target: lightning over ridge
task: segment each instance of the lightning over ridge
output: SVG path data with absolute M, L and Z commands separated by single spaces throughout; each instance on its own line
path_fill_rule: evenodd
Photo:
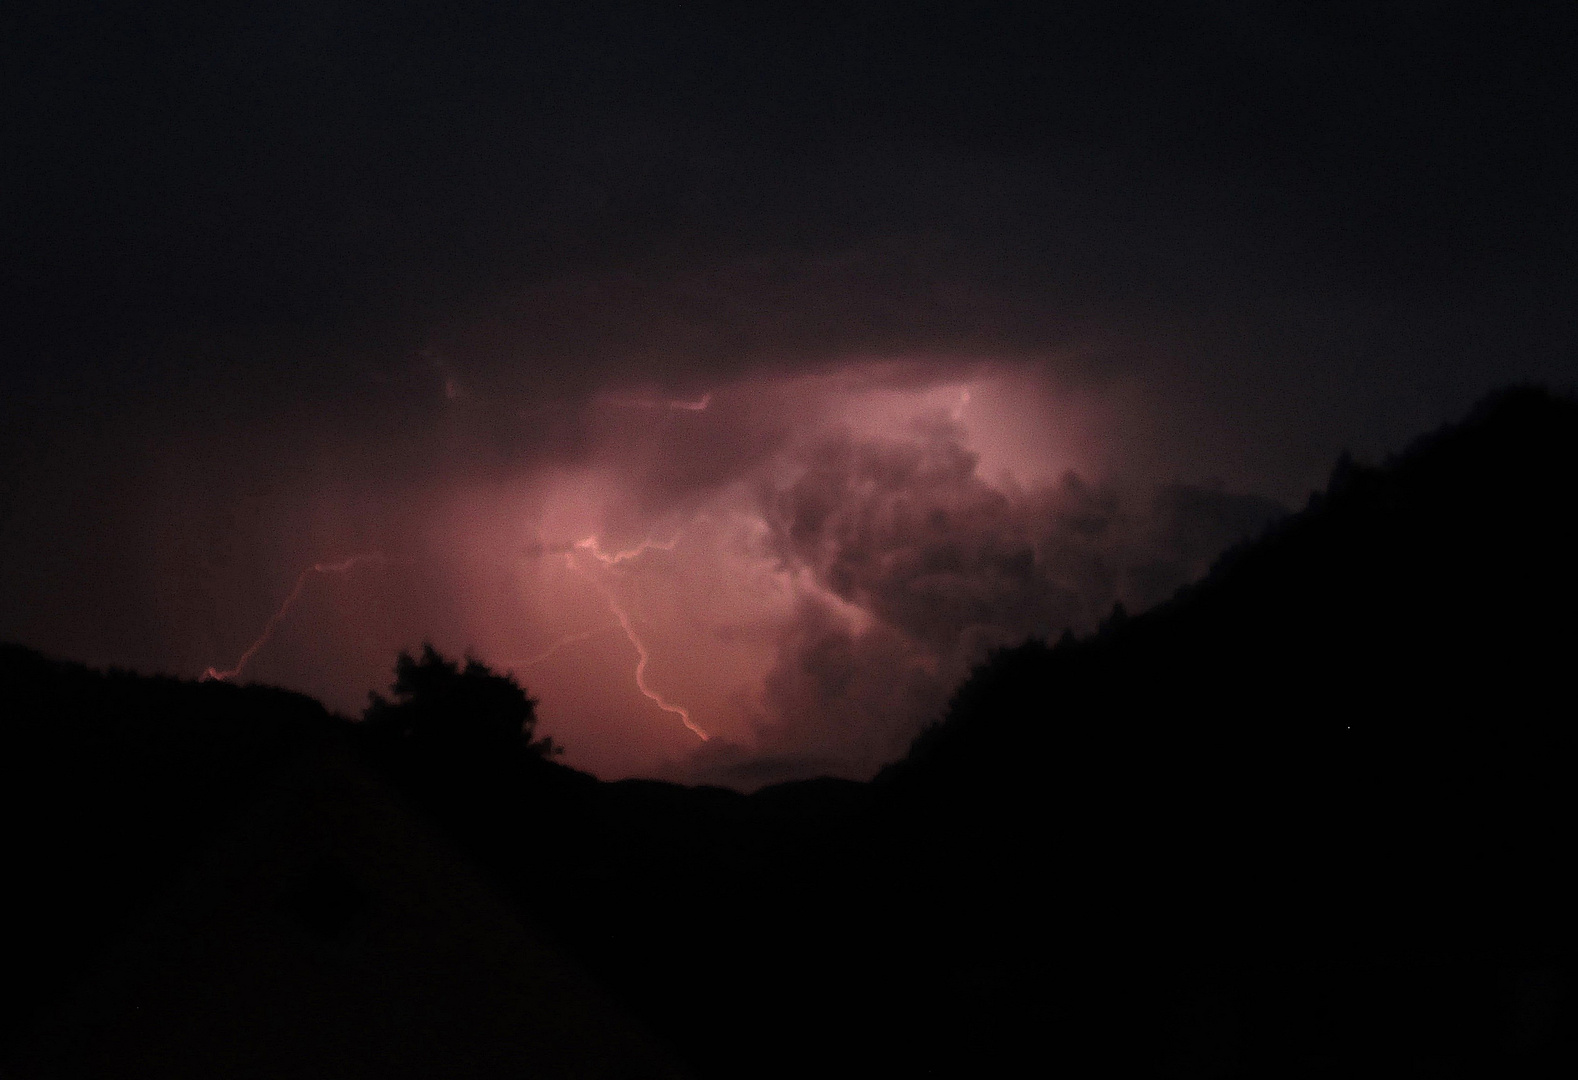
M 309 579 L 312 575 L 346 574 L 358 566 L 369 563 L 387 565 L 390 561 L 380 551 L 355 555 L 336 563 L 320 562 L 309 566 L 299 574 L 292 589 L 280 606 L 267 622 L 259 636 L 242 654 L 233 668 L 224 671 L 210 665 L 198 681 L 229 681 L 239 677 L 247 665 L 272 637 L 275 631 L 302 594 Z

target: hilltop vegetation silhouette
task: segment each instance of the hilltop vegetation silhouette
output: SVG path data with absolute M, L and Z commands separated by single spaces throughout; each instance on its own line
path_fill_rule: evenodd
M 208 881 L 204 852 L 238 820 L 267 820 L 311 789 L 309 821 L 360 815 L 363 847 L 424 821 L 499 903 L 592 978 L 660 1051 L 605 1068 L 588 1045 L 586 1075 L 665 1075 L 659 1058 L 701 1076 L 992 1076 L 1033 1072 L 1127 1076 L 1570 1076 L 1578 1065 L 1572 863 L 1578 807 L 1571 668 L 1578 640 L 1578 403 L 1534 389 L 1511 389 L 1380 466 L 1343 461 L 1306 509 L 1222 557 L 1206 578 L 1150 612 L 1115 612 L 1095 635 L 996 651 L 959 689 L 943 719 L 870 784 L 820 779 L 741 793 L 644 781 L 604 783 L 556 763 L 523 687 L 475 660 L 401 656 L 392 693 L 351 723 L 283 691 L 101 674 L 4 648 L 6 829 L 23 916 L 5 931 L 3 1050 L 22 1075 L 51 1075 L 63 1044 L 89 1045 L 122 1076 L 182 1073 L 103 1019 L 134 999 L 99 991 L 90 1026 L 80 990 L 110 968 L 158 985 L 169 951 L 116 952 L 131 927 L 153 924 L 172 881 Z M 256 909 L 317 951 L 297 979 L 357 987 L 364 969 L 401 988 L 400 970 L 367 945 L 418 918 L 402 883 L 463 872 L 390 838 L 376 866 L 353 844 L 301 855 L 246 856 L 256 826 L 237 827 L 228 858 L 269 902 Z M 300 1071 L 353 1060 L 365 1075 L 421 1075 L 378 1054 L 394 1031 L 387 1019 L 312 1027 L 297 1011 L 268 1028 Z M 474 1015 L 505 1015 L 495 984 L 479 974 L 446 1012 L 419 1013 L 423 1052 L 482 1076 Z M 204 1027 L 204 1062 L 252 1061 L 251 1026 Z M 539 992 L 543 1030 L 592 1031 L 557 1014 L 574 995 Z M 259 989 L 255 1013 L 278 1007 Z

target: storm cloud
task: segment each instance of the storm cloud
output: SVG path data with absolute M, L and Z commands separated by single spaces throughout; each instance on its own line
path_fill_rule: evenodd
M 1178 484 L 1125 494 L 1066 471 L 1054 484 L 1027 488 L 1008 477 L 996 485 L 985 479 L 961 423 L 935 414 L 918 416 L 905 434 L 860 439 L 845 430 L 794 448 L 775 468 L 783 483 L 764 483 L 759 493 L 771 551 L 783 569 L 812 581 L 776 642 L 775 663 L 765 679 L 755 753 L 737 763 L 719 746 L 701 752 L 695 764 L 706 776 L 734 783 L 761 782 L 774 761 L 774 779 L 832 771 L 862 778 L 901 755 L 921 726 L 938 718 L 950 692 L 991 647 L 1091 630 L 1120 603 L 1133 612 L 1149 607 L 1200 576 L 1227 547 L 1256 535 L 1286 511 L 1270 499 Z
M 1574 377 L 1575 91 L 1571 21 L 1546 4 L 1443 10 L 1372 4 L 1299 9 L 1222 2 L 1152 11 L 1115 5 L 789 6 L 289 3 L 209 11 L 174 2 L 67 6 L 21 0 L 0 11 L 0 310 L 0 636 L 84 661 L 191 675 L 234 667 L 310 567 L 381 553 L 349 574 L 313 575 L 247 671 L 352 710 L 387 680 L 394 654 L 426 641 L 522 672 L 573 761 L 612 776 L 669 768 L 746 783 L 807 770 L 869 771 L 941 707 L 952 684 L 991 644 L 1093 626 L 1118 601 L 1138 610 L 1200 573 L 1217 552 L 1323 482 L 1340 450 L 1378 459 L 1508 380 L 1570 384 Z M 649 652 L 650 684 L 718 730 L 705 748 L 631 685 L 635 654 L 608 597 Z M 617 564 L 565 562 L 591 536 L 608 552 L 673 542 Z

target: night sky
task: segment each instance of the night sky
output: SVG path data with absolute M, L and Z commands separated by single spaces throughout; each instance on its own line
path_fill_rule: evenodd
M 570 763 L 606 776 L 649 775 L 743 786 L 826 772 L 862 778 L 898 755 L 990 646 L 1093 628 L 1113 607 L 1154 604 L 1323 483 L 1340 451 L 1377 460 L 1507 383 L 1574 384 L 1578 40 L 1566 4 L 1032 5 L 572 5 L 448 3 L 96 4 L 10 2 L 0 13 L 0 636 L 76 660 L 196 677 L 208 669 L 300 689 L 350 713 L 388 683 L 395 653 L 427 641 L 519 675 Z

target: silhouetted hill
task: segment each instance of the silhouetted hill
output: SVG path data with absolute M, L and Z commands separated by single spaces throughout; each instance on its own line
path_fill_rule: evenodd
M 5 717 L 0 726 L 0 799 L 3 803 L 9 931 L 3 935 L 3 983 L 0 987 L 0 1048 L 42 1007 L 52 1005 L 197 850 L 246 805 L 261 779 L 331 720 L 317 701 L 283 691 L 91 671 L 80 665 L 55 662 L 18 646 L 0 645 L 0 696 Z
M 27 914 L 5 934 L 6 1034 L 22 1031 L 34 1004 L 53 1009 L 112 952 L 154 987 L 176 986 L 193 970 L 223 970 L 233 1008 L 257 1014 L 237 1031 L 278 1030 L 294 1073 L 311 1074 L 339 1025 L 360 1024 L 361 1067 L 383 1076 L 462 1059 L 556 1070 L 581 1041 L 627 1047 L 598 1068 L 668 1076 L 668 1065 L 588 990 L 564 989 L 565 1019 L 522 1019 L 520 1002 L 581 964 L 666 1048 L 702 1076 L 997 1076 L 1036 1070 L 1083 1076 L 1572 1076 L 1575 1041 L 1573 705 L 1578 405 L 1534 390 L 1513 390 L 1379 467 L 1340 462 L 1327 491 L 1157 610 L 1113 618 L 1090 638 L 997 651 L 959 690 L 945 719 L 871 785 L 823 779 L 740 793 L 643 781 L 603 783 L 557 764 L 531 736 L 525 696 L 486 670 L 422 661 L 441 687 L 344 724 L 303 698 L 276 691 L 92 673 L 12 647 L 0 652 L 5 691 L 7 833 Z M 176 880 L 212 881 L 193 865 L 238 867 L 191 937 L 228 964 L 124 960 L 127 928 L 161 942 L 187 933 L 157 898 Z M 194 1030 L 190 1016 L 167 1004 L 164 1031 Z M 465 925 L 465 948 L 443 943 L 446 919 Z M 290 977 L 246 983 L 247 963 Z M 307 1019 L 283 1002 L 318 1002 Z M 132 1031 L 124 1017 L 93 1030 Z
M 304 697 L 269 689 L 97 673 L 8 646 L 0 651 L 0 682 L 8 707 L 3 720 L 7 909 L 0 980 L 5 1006 L 0 1068 L 6 1076 L 49 1078 L 554 1076 L 671 1078 L 686 1075 L 534 922 L 368 767 L 347 724 Z M 551 765 L 548 773 L 564 783 L 596 786 L 592 779 Z
M 1488 399 L 1465 422 L 1445 428 L 1379 468 L 1340 462 L 1328 491 L 1258 541 L 1227 554 L 1204 581 L 1152 612 L 1112 620 L 1095 636 L 1050 647 L 1037 641 L 995 654 L 958 692 L 947 718 L 880 779 L 914 856 L 969 870 L 969 893 L 1057 896 L 1042 912 L 1084 927 L 1092 967 L 1129 966 L 1136 986 L 1108 986 L 1114 1002 L 1139 992 L 1162 1027 L 1162 1059 L 1245 1076 L 1326 1069 L 1344 1075 L 1568 1075 L 1574 1059 L 1574 891 L 1569 881 L 1578 807 L 1571 670 L 1578 639 L 1578 405 L 1536 390 L 1511 390 Z M 1055 867 L 1061 880 L 1051 895 L 1033 877 Z M 1195 1036 L 1181 1019 L 1211 1002 Z M 1187 1048 L 1214 1028 L 1212 1053 Z
M 889 775 L 913 783 L 953 783 L 975 769 L 995 774 L 1058 747 L 1116 747 L 1166 760 L 1222 739 L 1236 748 L 1305 753 L 1322 746 L 1409 746 L 1418 753 L 1524 754 L 1529 740 L 1567 745 L 1568 728 L 1552 722 L 1548 695 L 1559 690 L 1575 637 L 1572 614 L 1578 607 L 1578 404 L 1535 390 L 1513 390 L 1489 398 L 1466 421 L 1433 434 L 1381 468 L 1340 461 L 1328 491 L 1259 540 L 1225 554 L 1206 579 L 1150 613 L 1110 623 L 1099 636 L 1053 648 L 1034 642 L 998 655 L 960 690 L 947 723 L 929 733 Z

